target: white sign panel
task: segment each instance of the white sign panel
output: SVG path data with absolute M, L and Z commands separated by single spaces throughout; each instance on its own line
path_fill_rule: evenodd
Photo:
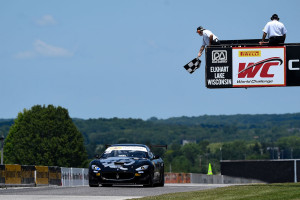
M 232 59 L 233 61 L 232 65 L 233 71 L 232 70 L 233 78 L 233 87 L 247 87 L 282 86 L 286 86 L 285 71 L 285 47 L 263 47 L 257 48 L 241 47 L 232 48 Z

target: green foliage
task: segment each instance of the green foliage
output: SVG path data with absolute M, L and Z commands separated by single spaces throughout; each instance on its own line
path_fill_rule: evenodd
M 222 152 L 223 160 L 243 160 L 246 158 L 246 154 L 247 154 L 249 149 L 247 149 L 246 142 L 244 141 L 233 141 L 235 142 L 230 142 L 223 144 L 222 148 Z
M 294 114 L 272 115 L 232 115 L 228 116 L 224 115 L 216 116 L 184 117 L 172 118 L 161 120 L 153 117 L 146 121 L 139 119 L 121 119 L 117 118 L 107 119 L 92 119 L 86 120 L 74 119 L 74 123 L 83 134 L 90 159 L 95 154 L 103 152 L 96 152 L 97 145 L 102 144 L 120 143 L 167 144 L 180 144 L 182 140 L 194 140 L 198 143 L 204 141 L 211 143 L 223 143 L 238 140 L 250 142 L 251 141 L 256 141 L 270 145 L 282 137 L 291 136 L 300 136 L 300 113 Z M 247 156 L 251 156 L 247 152 L 243 152 Z
M 71 167 L 80 167 L 84 165 L 87 158 L 82 135 L 78 130 L 70 118 L 67 110 L 61 107 L 54 107 L 53 105 L 45 106 L 36 105 L 29 110 L 24 109 L 23 113 L 19 113 L 9 131 L 7 138 L 5 139 L 4 158 L 6 164 L 37 165 Z
M 2 136 L 6 137 L 9 131 L 10 127 L 13 123 L 13 119 L 0 119 L 0 136 L 4 135 Z
M 85 120 L 79 119 L 73 119 L 74 123 L 83 136 L 89 159 L 93 158 L 94 154 L 101 154 L 105 148 L 105 144 L 124 143 L 159 144 L 168 144 L 168 150 L 156 148 L 152 149 L 156 155 L 161 155 L 166 163 L 166 171 L 169 171 L 170 167 L 173 172 L 186 172 L 184 171 L 207 173 L 208 162 L 212 164 L 213 172 L 215 174 L 219 172 L 220 166 L 219 160 L 269 159 L 280 159 L 300 158 L 300 112 L 295 114 L 267 115 L 228 115 L 210 116 L 206 115 L 197 117 L 180 117 L 165 119 L 158 119 L 153 117 L 148 120 L 134 119 L 121 119 L 117 118 L 107 119 L 102 118 Z M 0 128 L 7 131 L 10 123 L 14 123 L 7 120 L 0 120 Z M 195 144 L 181 145 L 182 140 L 186 140 L 195 141 Z
M 296 136 L 291 136 L 287 137 L 283 137 L 279 139 L 278 138 L 277 145 L 281 151 L 284 157 L 293 158 L 300 158 L 300 137 Z

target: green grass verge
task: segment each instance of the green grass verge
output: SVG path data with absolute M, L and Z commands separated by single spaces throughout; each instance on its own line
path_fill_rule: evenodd
M 225 187 L 198 191 L 167 194 L 156 196 L 146 197 L 138 199 L 140 200 L 236 200 L 240 199 L 245 200 L 300 200 L 300 183 L 283 183 L 281 184 L 260 184 L 242 185 Z

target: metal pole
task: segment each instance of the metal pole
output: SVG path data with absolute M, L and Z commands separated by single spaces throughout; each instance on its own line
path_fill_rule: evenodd
M 3 165 L 3 142 L 2 140 L 1 151 L 1 165 Z
M 297 183 L 297 163 L 295 158 L 294 163 L 294 182 Z
M 73 171 L 71 166 L 71 186 L 73 186 Z
M 1 142 L 1 165 L 3 165 L 3 153 L 4 149 L 3 151 L 4 143 L 4 138 L 3 134 L 0 138 Z
M 84 169 L 82 167 L 82 184 L 84 187 Z
M 35 187 L 37 184 L 37 172 L 35 168 L 34 173 L 34 177 Z

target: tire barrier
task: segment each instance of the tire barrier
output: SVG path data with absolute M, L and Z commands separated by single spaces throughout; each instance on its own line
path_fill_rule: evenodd
M 6 165 L 0 165 L 0 187 L 15 186 L 41 186 L 45 185 L 70 186 L 83 186 L 88 185 L 88 168 L 68 168 L 53 166 L 36 166 L 14 165 L 8 164 Z
M 61 186 L 62 185 L 61 174 L 61 169 L 60 167 L 52 166 L 50 167 L 48 167 L 49 173 L 49 184 L 52 185 L 57 185 Z
M 35 184 L 35 167 L 33 166 L 21 166 L 21 184 Z
M 35 166 L 36 172 L 36 184 L 39 185 L 48 185 L 49 183 L 49 171 L 47 166 Z
M 165 183 L 191 183 L 191 174 L 189 173 L 165 173 Z
M 5 183 L 5 165 L 0 165 L 0 185 L 4 185 Z
M 21 184 L 21 165 L 5 165 L 5 184 Z
M 6 164 L 8 165 L 0 165 L 0 187 L 17 186 L 32 186 L 55 185 L 67 187 L 78 186 L 88 186 L 88 168 L 69 168 L 50 166 L 30 166 L 12 165 Z M 191 173 L 165 173 L 165 183 L 193 183 L 216 184 L 233 184 L 256 183 L 261 183 L 266 182 L 258 179 L 237 177 L 226 175 L 211 175 Z M 298 163 L 297 168 L 294 169 L 297 170 L 298 179 L 300 177 L 299 173 L 300 171 L 299 167 L 300 163 Z
M 258 183 L 264 183 L 266 182 L 260 180 L 254 179 L 248 179 L 244 178 L 227 176 L 223 175 L 212 175 L 193 173 L 165 173 L 165 183 L 183 183 L 202 184 L 239 184 Z
M 33 186 L 52 185 L 56 185 L 61 186 L 62 184 L 61 168 L 60 167 L 52 166 L 36 166 L 16 165 L 9 164 L 5 165 L 0 165 L 0 187 L 17 186 Z

